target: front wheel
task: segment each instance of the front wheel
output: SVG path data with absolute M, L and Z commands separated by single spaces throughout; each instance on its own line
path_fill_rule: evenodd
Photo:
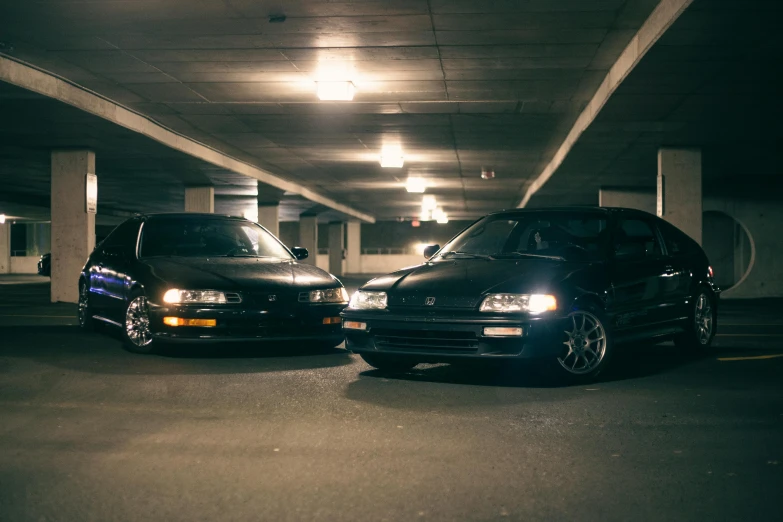
M 604 324 L 599 311 L 583 309 L 572 312 L 568 317 L 570 322 L 564 332 L 561 354 L 552 361 L 547 362 L 547 373 L 556 380 L 574 383 L 593 381 L 607 366 L 612 352 L 612 341 L 611 336 Z
M 95 322 L 93 315 L 92 307 L 90 303 L 90 292 L 86 282 L 83 279 L 79 284 L 78 313 L 77 311 L 79 325 L 82 330 L 89 331 L 95 329 Z
M 705 289 L 702 288 L 698 293 L 689 316 L 688 325 L 683 333 L 676 337 L 674 341 L 676 346 L 691 351 L 704 350 L 710 346 L 715 335 L 716 317 L 715 307 L 712 295 Z
M 155 350 L 156 346 L 150 326 L 149 305 L 146 297 L 142 294 L 136 292 L 131 298 L 126 307 L 125 318 L 123 328 L 124 345 L 127 350 L 136 353 L 146 354 L 151 353 Z
M 418 364 L 417 362 L 404 357 L 385 354 L 359 354 L 365 362 L 371 366 L 381 371 L 390 372 L 403 372 L 409 370 Z

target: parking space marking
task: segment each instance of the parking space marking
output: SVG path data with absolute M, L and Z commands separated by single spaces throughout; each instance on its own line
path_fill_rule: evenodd
M 741 357 L 737 357 L 717 358 L 718 361 L 736 361 L 757 360 L 763 360 L 768 359 L 779 358 L 783 357 L 783 354 L 771 354 L 769 355 L 753 356 Z

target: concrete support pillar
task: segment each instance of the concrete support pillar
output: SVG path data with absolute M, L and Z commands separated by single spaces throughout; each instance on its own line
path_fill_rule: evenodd
M 258 205 L 258 223 L 264 227 L 278 238 L 279 236 L 279 205 Z
M 361 273 L 361 222 L 349 222 L 347 226 L 346 263 L 346 273 L 351 274 L 356 274 Z
M 299 243 L 297 246 L 305 248 L 309 251 L 309 257 L 302 262 L 313 265 L 316 265 L 316 261 L 318 249 L 318 230 L 317 215 L 310 215 L 304 214 L 300 216 L 299 231 Z
M 686 233 L 698 243 L 702 245 L 702 215 L 703 211 L 702 190 L 702 168 L 701 153 L 700 149 L 661 148 L 658 153 L 657 214 Z
M 87 174 L 95 174 L 95 156 L 92 151 L 80 150 L 52 151 L 51 162 L 51 217 L 52 221 L 51 234 L 52 257 L 51 270 L 51 302 L 67 302 L 76 303 L 78 299 L 78 283 L 79 275 L 88 257 L 95 247 L 95 214 L 87 212 Z
M 6 274 L 10 273 L 11 267 L 10 268 L 11 258 L 11 240 L 10 236 L 11 226 L 10 220 L 0 224 L 0 274 Z
M 338 277 L 343 275 L 343 263 L 344 237 L 345 231 L 343 222 L 333 222 L 329 224 L 328 231 L 329 253 L 329 272 Z
M 655 214 L 655 195 L 648 191 L 641 191 L 630 188 L 610 188 L 602 187 L 599 192 L 599 205 L 602 207 L 613 207 L 635 209 Z
M 214 200 L 214 187 L 208 186 L 210 187 L 185 187 L 185 212 L 208 213 L 214 213 L 215 209 Z

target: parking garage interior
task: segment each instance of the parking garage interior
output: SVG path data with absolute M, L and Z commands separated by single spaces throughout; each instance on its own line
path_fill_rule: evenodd
M 776 518 L 770 501 L 783 484 L 782 312 L 783 308 L 783 201 L 780 180 L 782 45 L 777 35 L 783 11 L 777 0 L 203 0 L 38 0 L 0 3 L 0 412 L 0 520 L 56 519 L 483 520 L 739 520 Z M 121 222 L 140 213 L 202 212 L 244 217 L 263 225 L 287 246 L 308 248 L 308 262 L 338 276 L 352 292 L 370 278 L 423 262 L 424 246 L 444 243 L 483 215 L 501 209 L 571 206 L 633 207 L 677 225 L 706 250 L 721 289 L 720 326 L 712 352 L 686 357 L 669 344 L 625 349 L 609 376 L 592 386 L 551 387 L 527 371 L 429 364 L 393 379 L 379 374 L 344 349 L 315 354 L 308 346 L 179 348 L 150 358 L 124 353 L 116 336 L 85 334 L 76 327 L 77 279 L 88 253 Z M 51 275 L 38 275 L 42 255 L 51 253 Z

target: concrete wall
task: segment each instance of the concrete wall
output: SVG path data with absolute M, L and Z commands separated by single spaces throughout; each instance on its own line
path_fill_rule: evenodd
M 17 256 L 11 257 L 10 264 L 10 273 L 15 274 L 37 274 L 37 266 L 40 256 Z
M 422 255 L 362 255 L 362 273 L 367 274 L 384 274 L 396 271 L 402 268 L 418 265 L 426 261 Z

